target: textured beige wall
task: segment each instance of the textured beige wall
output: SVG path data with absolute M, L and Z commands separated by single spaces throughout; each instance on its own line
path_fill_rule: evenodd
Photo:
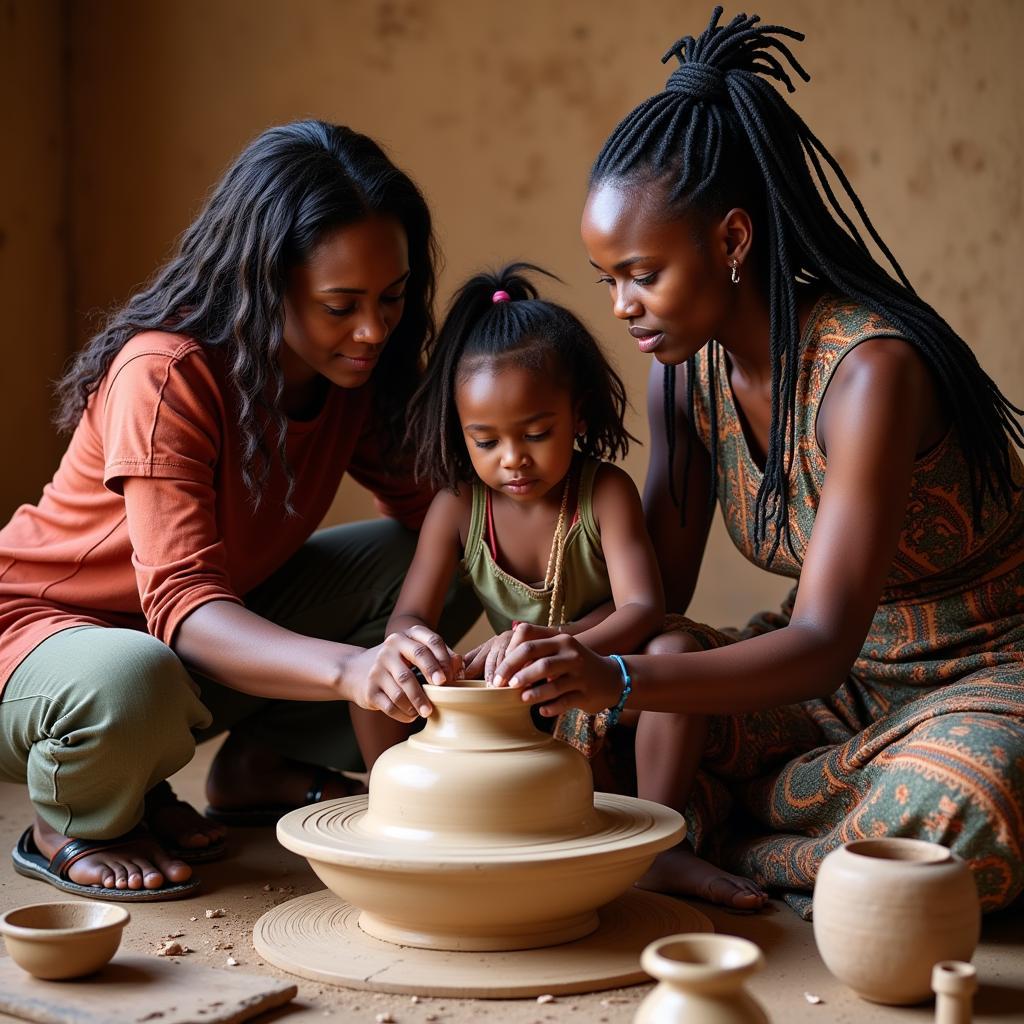
M 68 317 L 69 274 L 67 237 L 65 71 L 63 5 L 57 0 L 8 0 L 0 4 L 0 123 L 3 127 L 3 157 L 0 161 L 0 393 L 0 521 L 4 521 L 19 503 L 35 499 L 57 464 L 62 446 L 50 424 L 51 382 L 58 377 L 71 347 Z
M 447 257 L 442 296 L 477 266 L 520 256 L 545 264 L 568 282 L 552 294 L 580 312 L 608 345 L 641 411 L 646 364 L 612 317 L 582 253 L 577 228 L 588 166 L 612 124 L 665 80 L 657 59 L 676 36 L 701 30 L 711 5 L 691 0 L 657 0 L 627 8 L 611 0 L 307 0 L 285 4 L 269 0 L 109 0 L 71 5 L 74 319 L 80 341 L 88 335 L 85 314 L 121 300 L 163 257 L 227 162 L 249 138 L 269 124 L 308 115 L 346 122 L 379 138 L 426 191 Z M 967 338 L 1012 399 L 1024 400 L 1024 353 L 1017 340 L 1024 295 L 1015 283 L 1022 263 L 1022 69 L 1016 48 L 1024 26 L 1024 5 L 1017 0 L 865 0 L 859 3 L 813 0 L 767 0 L 754 6 L 765 17 L 807 32 L 796 52 L 813 78 L 793 102 L 819 136 L 840 157 L 873 218 L 920 290 Z M 732 622 L 781 593 L 780 583 L 745 566 L 716 527 L 694 611 L 713 622 Z M 334 519 L 363 514 L 368 506 L 357 488 L 345 485 L 332 513 Z M 630 456 L 628 468 L 640 481 L 647 459 L 643 447 Z M 647 434 L 639 410 L 630 425 L 642 437 Z M 18 346 L 13 332 L 2 339 L 6 351 Z

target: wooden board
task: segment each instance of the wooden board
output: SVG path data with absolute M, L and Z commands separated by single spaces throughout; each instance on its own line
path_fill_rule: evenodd
M 191 964 L 184 960 L 125 955 L 117 957 L 99 972 L 87 978 L 64 981 L 43 981 L 22 971 L 9 957 L 0 958 L 0 1011 L 40 1024 L 186 1024 L 200 1020 L 209 1024 L 236 1024 L 288 1002 L 298 993 L 296 985 L 230 968 L 220 969 Z

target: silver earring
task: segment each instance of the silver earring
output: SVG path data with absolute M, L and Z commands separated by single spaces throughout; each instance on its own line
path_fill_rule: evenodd
M 732 259 L 729 264 L 731 268 L 731 272 L 730 279 L 733 284 L 736 285 L 740 283 L 739 265 L 739 261 L 735 259 Z

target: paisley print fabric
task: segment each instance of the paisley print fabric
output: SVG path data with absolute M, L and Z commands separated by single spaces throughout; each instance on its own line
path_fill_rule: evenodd
M 1015 493 L 1013 508 L 988 495 L 976 529 L 970 499 L 970 471 L 953 431 L 917 461 L 898 551 L 865 642 L 846 682 L 829 697 L 761 712 L 713 718 L 708 746 L 687 815 L 691 839 L 700 854 L 780 891 L 803 916 L 810 916 L 810 893 L 821 858 L 841 844 L 865 836 L 914 836 L 947 845 L 971 863 L 985 911 L 1006 906 L 1024 889 L 1024 492 Z M 841 359 L 865 339 L 899 334 L 864 307 L 826 295 L 813 310 L 802 339 L 788 503 L 790 546 L 782 543 L 771 566 L 753 541 L 753 509 L 762 474 L 750 455 L 731 392 L 724 350 L 714 352 L 719 371 L 712 386 L 703 352 L 699 361 L 695 427 L 708 443 L 711 401 L 716 403 L 719 462 L 717 495 L 732 541 L 752 563 L 798 581 L 824 480 L 827 459 L 816 442 L 815 425 L 819 404 Z M 780 611 L 757 614 L 744 629 L 720 631 L 679 618 L 674 626 L 695 634 L 705 648 L 723 645 L 787 625 L 796 593 L 795 587 Z M 1024 473 L 1015 451 L 1011 454 L 1016 480 L 1024 485 Z

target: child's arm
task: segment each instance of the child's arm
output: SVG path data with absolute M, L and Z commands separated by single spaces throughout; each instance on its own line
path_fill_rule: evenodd
M 654 550 L 645 523 L 640 497 L 632 480 L 622 469 L 607 463 L 599 469 L 594 483 L 593 506 L 612 591 L 612 605 L 607 605 L 607 614 L 595 622 L 593 613 L 584 619 L 582 630 L 572 628 L 575 624 L 567 624 L 562 631 L 575 634 L 580 642 L 601 654 L 634 652 L 661 629 L 664 617 L 664 599 L 661 579 Z
M 400 632 L 419 640 L 428 646 L 447 673 L 448 682 L 456 678 L 459 668 L 458 659 L 435 631 L 461 551 L 460 524 L 468 518 L 471 496 L 465 489 L 460 495 L 443 489 L 434 497 L 421 528 L 415 554 L 393 611 L 386 626 L 386 635 Z

